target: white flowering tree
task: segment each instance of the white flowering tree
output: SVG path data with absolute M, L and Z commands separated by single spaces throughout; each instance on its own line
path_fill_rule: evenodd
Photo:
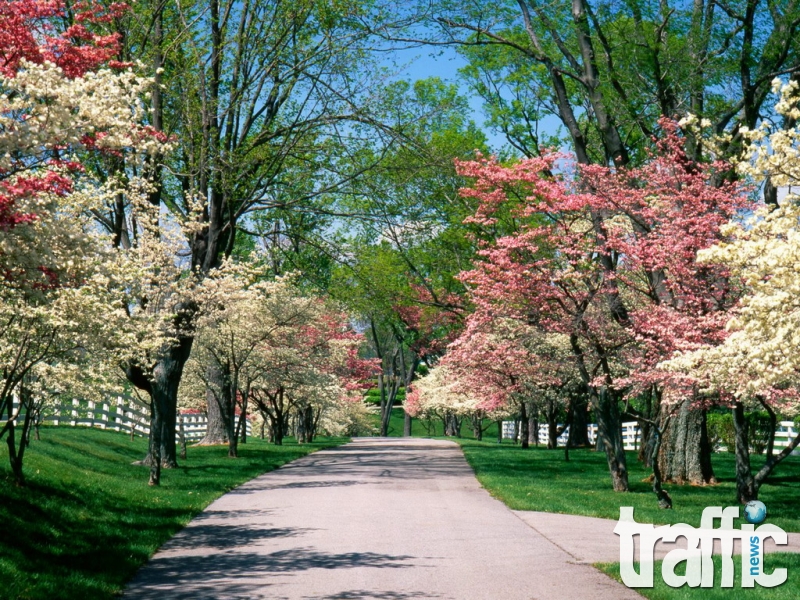
M 405 409 L 407 413 L 416 418 L 430 419 L 432 418 L 441 419 L 447 430 L 452 421 L 466 418 L 470 420 L 475 438 L 481 440 L 484 430 L 483 419 L 497 420 L 509 416 L 509 411 L 503 408 L 486 408 L 482 398 L 468 385 L 458 379 L 455 372 L 446 365 L 441 364 L 434 367 L 424 376 L 414 382 L 406 398 Z
M 89 154 L 127 155 L 139 161 L 160 143 L 144 125 L 141 100 L 151 82 L 138 77 L 132 70 L 108 60 L 116 54 L 116 37 L 92 34 L 92 23 L 110 16 L 99 11 L 79 15 L 79 23 L 58 34 L 53 24 L 64 14 L 61 3 L 26 0 L 4 3 L 0 10 L 0 27 L 3 31 L 3 52 L 0 58 L 0 271 L 0 413 L 4 416 L 0 436 L 6 438 L 12 472 L 18 484 L 24 484 L 22 465 L 30 428 L 44 398 L 60 395 L 80 371 L 82 379 L 96 381 L 98 389 L 109 385 L 109 369 L 97 366 L 98 358 L 111 364 L 139 351 L 125 325 L 128 308 L 125 292 L 135 290 L 140 274 L 134 262 L 112 250 L 108 239 L 98 232 L 87 215 L 103 206 L 108 198 L 128 188 L 130 181 L 98 182 L 87 175 L 79 157 Z
M 291 275 L 266 281 L 256 268 L 225 263 L 220 271 L 206 278 L 198 290 L 198 297 L 204 308 L 197 321 L 196 339 L 182 391 L 183 401 L 195 405 L 204 404 L 203 398 L 217 405 L 226 427 L 230 455 L 235 456 L 239 431 L 235 431 L 235 413 L 246 414 L 251 403 L 269 427 L 270 438 L 279 445 L 292 423 L 301 441 L 310 441 L 320 428 L 336 434 L 362 428 L 367 413 L 358 391 L 367 386 L 373 362 L 359 358 L 358 351 L 364 339 L 351 330 L 346 316 L 318 297 L 300 292 Z M 221 375 L 209 378 L 209 372 Z

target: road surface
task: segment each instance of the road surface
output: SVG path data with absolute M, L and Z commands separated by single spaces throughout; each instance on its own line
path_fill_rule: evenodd
M 130 583 L 124 597 L 131 599 L 268 599 L 338 600 L 353 599 L 552 600 L 588 598 L 595 600 L 641 599 L 638 594 L 614 581 L 540 533 L 481 488 L 457 444 L 448 441 L 405 438 L 361 438 L 335 449 L 320 451 L 257 478 L 218 499 L 162 548 Z

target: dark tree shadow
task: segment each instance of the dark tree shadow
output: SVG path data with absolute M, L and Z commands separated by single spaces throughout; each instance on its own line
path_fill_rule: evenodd
M 416 591 L 418 592 L 402 592 L 386 590 L 348 590 L 331 595 L 321 596 L 305 596 L 303 600 L 369 600 L 373 599 L 378 600 L 407 600 L 411 599 L 420 600 L 430 598 L 446 598 L 440 595 L 429 592 Z
M 268 576 L 293 574 L 314 569 L 349 569 L 362 567 L 384 569 L 408 568 L 415 565 L 410 562 L 414 557 L 401 555 L 397 556 L 367 552 L 358 552 L 335 554 L 318 552 L 308 548 L 297 548 L 268 554 L 224 552 L 211 555 L 166 557 L 155 558 L 136 576 L 125 597 L 146 600 L 180 600 L 192 598 L 215 599 L 249 597 L 259 597 L 253 593 L 270 584 Z
M 163 550 L 206 548 L 222 549 L 250 545 L 265 540 L 277 538 L 295 537 L 314 530 L 307 528 L 258 528 L 246 525 L 208 524 L 190 525 L 162 546 Z

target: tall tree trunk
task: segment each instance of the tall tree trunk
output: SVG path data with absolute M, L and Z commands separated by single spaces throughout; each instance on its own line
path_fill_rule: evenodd
M 412 437 L 412 418 L 409 414 L 404 412 L 404 420 L 403 437 Z
M 447 413 L 444 418 L 445 426 L 445 436 L 452 437 L 461 437 L 461 419 L 452 413 Z
M 473 435 L 476 440 L 481 441 L 483 433 L 483 426 L 482 422 L 483 420 L 481 411 L 476 411 L 478 412 L 473 413 L 471 418 L 472 420 Z
M 618 402 L 613 393 L 604 387 L 593 391 L 597 408 L 596 413 L 598 428 L 598 446 L 605 451 L 610 472 L 614 491 L 628 491 L 628 477 L 626 457 L 623 443 Z
M 581 394 L 572 398 L 569 409 L 571 412 L 571 423 L 569 429 L 569 447 L 573 448 L 578 447 L 589 447 L 590 445 L 588 434 L 588 424 L 587 399 L 585 395 Z
M 520 416 L 519 420 L 520 424 L 520 431 L 521 447 L 525 449 L 529 448 L 529 425 L 526 402 L 520 402 Z
M 225 373 L 225 369 L 214 361 L 206 367 L 206 376 L 208 384 L 206 390 L 207 422 L 206 435 L 196 444 L 201 446 L 210 445 L 218 445 L 229 444 L 229 400 L 230 385 L 228 380 L 229 376 Z
M 184 423 L 184 419 L 183 414 L 179 414 L 178 419 L 179 419 L 178 432 L 179 436 L 180 452 L 180 458 L 185 461 L 187 457 L 187 445 L 185 433 Z
M 176 438 L 178 389 L 185 364 L 191 351 L 193 338 L 184 336 L 179 339 L 178 343 L 164 350 L 153 369 L 151 378 L 147 379 L 147 385 L 145 389 L 149 392 L 151 400 L 151 417 L 150 440 L 148 454 L 140 463 L 151 466 L 150 485 L 159 485 L 161 468 L 173 468 L 178 466 Z M 128 376 L 136 385 L 140 380 L 141 370 L 128 368 Z
M 662 431 L 659 458 L 659 468 L 663 481 L 683 484 L 702 485 L 715 482 L 711 461 L 711 449 L 706 428 L 706 414 L 704 410 L 691 408 L 692 399 L 686 399 L 670 417 L 663 409 L 659 427 Z
M 750 461 L 748 424 L 742 403 L 736 402 L 732 410 L 734 426 L 737 494 L 739 502 L 745 503 L 758 498 L 758 488 L 752 473 Z
M 241 404 L 241 414 L 237 421 L 238 434 L 239 442 L 244 444 L 247 440 L 247 412 L 249 408 L 249 391 L 250 387 L 248 383 L 246 387 Z

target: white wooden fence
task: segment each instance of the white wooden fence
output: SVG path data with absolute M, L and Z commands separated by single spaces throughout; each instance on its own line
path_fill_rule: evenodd
M 791 421 L 781 421 L 776 429 L 775 442 L 775 448 L 777 452 L 783 448 L 787 447 L 800 431 L 797 424 Z M 622 423 L 622 433 L 625 450 L 638 450 L 640 439 L 640 433 L 638 423 L 635 421 Z M 514 439 L 517 421 L 502 421 L 502 435 L 504 439 Z M 539 423 L 539 443 L 548 444 L 548 424 Z M 597 424 L 588 424 L 587 430 L 590 443 L 595 444 L 597 433 Z M 565 446 L 568 436 L 568 427 L 558 438 L 558 446 Z M 800 455 L 800 447 L 793 451 L 793 455 Z M 563 427 L 560 423 L 557 427 Z
M 115 399 L 100 403 L 74 399 L 71 404 L 45 410 L 42 422 L 57 425 L 86 426 L 129 433 L 133 430 L 134 435 L 147 436 L 150 430 L 150 416 L 146 409 L 129 398 L 119 396 Z M 208 421 L 206 415 L 201 413 L 186 413 L 178 415 L 179 423 L 183 421 L 184 434 L 187 441 L 199 440 L 205 435 Z M 246 419 L 245 424 L 247 435 L 251 435 L 251 423 Z M 180 434 L 176 431 L 176 437 Z

